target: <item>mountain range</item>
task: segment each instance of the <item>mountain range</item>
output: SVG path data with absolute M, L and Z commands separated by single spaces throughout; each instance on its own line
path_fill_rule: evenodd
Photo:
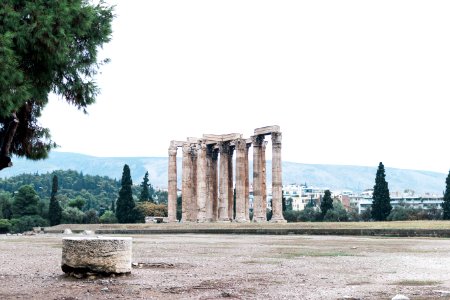
M 150 181 L 154 187 L 167 188 L 167 175 L 168 157 L 97 157 L 81 154 L 52 151 L 47 160 L 33 161 L 17 158 L 13 158 L 14 166 L 0 171 L 0 178 L 9 177 L 24 173 L 45 173 L 60 169 L 65 170 L 75 170 L 85 174 L 106 176 L 120 180 L 124 164 L 129 164 L 134 184 L 138 184 L 142 181 L 144 174 L 148 170 Z M 328 188 L 332 190 L 348 190 L 359 192 L 369 188 L 373 188 L 377 167 L 338 165 L 307 164 L 284 161 L 282 165 L 283 179 L 283 184 L 306 184 L 310 186 Z M 386 179 L 389 183 L 390 191 L 402 191 L 406 189 L 410 189 L 418 193 L 432 193 L 441 195 L 445 188 L 446 174 L 428 171 L 400 169 L 386 167 Z M 271 183 L 271 161 L 267 160 L 267 184 Z M 181 156 L 177 160 L 179 186 L 181 186 Z M 251 175 L 252 173 L 252 162 L 249 162 Z

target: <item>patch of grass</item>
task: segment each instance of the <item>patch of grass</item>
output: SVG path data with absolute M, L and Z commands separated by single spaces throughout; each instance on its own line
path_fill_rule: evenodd
M 438 281 L 428 280 L 404 280 L 393 283 L 393 285 L 412 286 L 427 286 L 438 285 L 442 283 L 443 282 Z
M 347 283 L 347 286 L 357 286 L 371 284 L 371 282 L 366 281 L 363 281 L 359 282 L 353 282 Z
M 243 261 L 240 263 L 249 264 L 268 264 L 272 265 L 273 264 L 278 264 L 282 262 L 278 261 L 275 261 L 277 260 L 271 261 L 264 261 L 250 260 L 246 260 L 248 261 Z
M 314 252 L 308 251 L 306 252 L 288 252 L 280 253 L 281 257 L 287 259 L 291 259 L 299 257 L 331 257 L 350 256 L 357 256 L 354 254 L 341 251 L 321 252 Z

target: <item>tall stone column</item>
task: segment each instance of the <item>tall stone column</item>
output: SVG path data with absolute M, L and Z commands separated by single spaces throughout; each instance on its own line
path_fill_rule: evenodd
M 220 158 L 219 181 L 219 201 L 218 216 L 218 220 L 222 222 L 230 221 L 228 211 L 228 191 L 229 191 L 228 187 L 229 175 L 228 176 L 229 170 L 229 155 L 230 147 L 229 142 L 220 142 L 219 145 Z
M 184 143 L 182 147 L 183 160 L 182 161 L 182 222 L 186 222 L 190 221 L 190 210 L 192 199 L 192 159 L 191 148 L 188 143 Z
M 213 218 L 213 167 L 212 165 L 213 163 L 212 159 L 213 149 L 212 145 L 207 145 L 206 150 L 206 185 L 207 190 L 206 209 L 206 222 L 211 222 Z
M 282 169 L 281 150 L 281 146 L 282 136 L 281 132 L 273 132 L 272 135 L 272 217 L 271 222 L 278 222 L 283 223 L 287 221 L 283 218 L 282 208 Z
M 176 216 L 177 204 L 177 161 L 176 163 L 177 155 L 177 146 L 172 144 L 171 144 L 168 150 L 169 157 L 168 164 L 168 222 L 176 222 L 177 220 Z
M 261 191 L 262 183 L 262 179 L 263 173 L 261 163 L 261 146 L 264 140 L 264 135 L 258 135 L 256 136 L 252 136 L 253 152 L 253 222 L 260 222 L 264 221 L 262 210 L 262 189 Z
M 236 200 L 236 213 L 235 222 L 246 222 L 245 209 L 245 199 L 246 201 L 245 192 L 245 164 L 246 142 L 243 138 L 235 140 L 236 158 L 236 168 L 235 166 L 236 174 L 235 186 Z
M 197 222 L 202 223 L 206 221 L 206 204 L 208 195 L 207 184 L 207 160 L 206 155 L 207 149 L 206 145 L 204 141 L 200 141 L 197 147 L 197 186 L 196 193 Z
M 228 216 L 231 222 L 234 218 L 234 200 L 233 179 L 233 155 L 235 147 L 230 145 L 230 149 L 228 159 Z
M 262 213 L 263 221 L 267 221 L 267 212 L 266 214 L 267 208 L 267 183 L 266 185 L 267 178 L 266 167 L 267 169 L 266 162 L 266 157 L 265 153 L 267 144 L 269 142 L 265 141 L 261 144 L 261 166 L 262 170 L 261 187 L 261 191 L 262 197 L 261 195 L 262 201 L 261 199 L 262 207 Z
M 212 199 L 211 197 L 212 205 L 212 221 L 214 222 L 218 220 L 219 199 L 218 186 L 218 155 L 219 149 L 213 149 L 212 154 L 212 169 L 211 167 L 212 175 L 211 177 L 212 181 Z
M 244 206 L 245 213 L 245 217 L 247 221 L 250 221 L 250 216 L 249 211 L 250 207 L 249 198 L 249 164 L 248 155 L 249 149 L 251 146 L 250 142 L 249 144 L 246 144 L 245 157 L 244 163 L 245 169 L 245 183 L 244 181 L 245 187 L 245 208 Z
M 189 219 L 192 223 L 197 221 L 197 168 L 197 145 L 195 144 L 191 146 L 191 161 L 192 169 L 191 167 L 192 173 L 191 172 L 192 184 L 192 196 L 190 204 L 190 215 Z

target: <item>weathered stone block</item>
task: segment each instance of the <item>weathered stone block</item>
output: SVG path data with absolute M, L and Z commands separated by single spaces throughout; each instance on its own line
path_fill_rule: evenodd
M 131 273 L 132 251 L 132 237 L 85 237 L 67 237 L 63 238 L 62 257 L 62 270 L 66 273 L 89 273 L 112 274 Z
M 258 128 L 257 127 L 254 131 L 254 135 L 266 135 L 270 134 L 274 132 L 280 132 L 280 127 L 277 125 L 272 125 L 274 126 L 269 126 Z

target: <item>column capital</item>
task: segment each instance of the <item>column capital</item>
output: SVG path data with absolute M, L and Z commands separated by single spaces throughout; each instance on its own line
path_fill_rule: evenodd
M 230 142 L 219 142 L 218 145 L 220 154 L 229 154 L 230 152 Z
M 235 141 L 234 139 L 235 147 L 237 151 L 242 150 L 242 151 L 246 149 L 246 140 L 244 139 L 236 139 Z
M 184 143 L 182 147 L 182 152 L 186 154 L 191 153 L 191 148 L 189 143 Z
M 282 133 L 280 132 L 272 132 L 271 135 L 272 139 L 272 143 L 275 144 L 281 144 L 282 140 Z
M 194 145 L 190 145 L 190 149 L 191 153 L 192 156 L 196 157 L 199 149 L 196 147 L 200 147 L 200 145 L 198 144 L 192 144 Z
M 174 146 L 171 145 L 168 149 L 168 155 L 171 156 L 176 156 L 177 154 L 177 148 L 178 147 Z
M 251 136 L 253 146 L 258 147 L 260 147 L 262 143 L 264 140 L 264 135 L 253 135 L 255 136 Z
M 265 149 L 268 143 L 268 141 L 263 141 L 261 144 L 261 148 L 264 149 Z

